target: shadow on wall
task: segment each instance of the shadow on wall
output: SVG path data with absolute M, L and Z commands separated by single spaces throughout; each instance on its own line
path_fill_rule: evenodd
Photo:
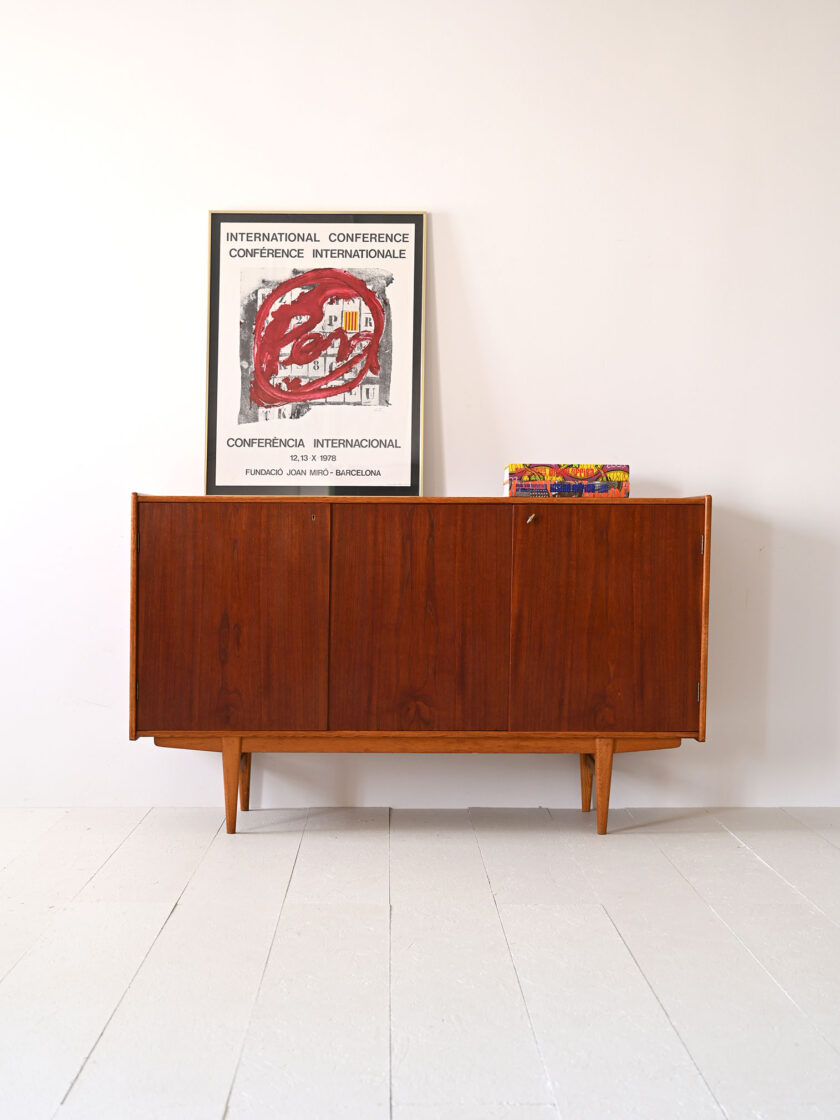
M 712 520 L 708 682 L 706 743 L 684 740 L 679 751 L 617 759 L 614 804 L 696 805 L 739 804 L 749 795 L 740 777 L 759 766 L 766 750 L 771 584 L 771 525 L 743 514 L 713 500 Z
M 717 754 L 722 745 L 726 753 L 717 783 L 721 798 L 729 802 L 738 797 L 740 784 L 734 776 L 743 770 L 742 764 L 759 765 L 766 752 L 767 709 L 769 688 L 770 614 L 772 607 L 772 551 L 773 527 L 769 524 L 720 506 L 713 509 L 710 620 L 708 735 Z M 737 768 L 730 765 L 737 758 Z
M 279 755 L 268 753 L 255 756 L 255 762 L 252 766 L 251 803 L 254 808 L 279 807 L 291 804 L 300 805 L 358 806 L 369 804 L 359 779 L 356 756 L 338 753 L 288 754 Z M 294 797 L 289 797 L 289 790 L 294 791 Z
M 490 345 L 477 325 L 481 315 L 461 264 L 465 251 L 457 240 L 454 224 L 446 213 L 438 212 L 428 220 L 425 338 L 424 495 L 443 496 L 449 492 L 444 452 L 446 415 L 455 426 L 454 415 L 460 418 L 457 445 L 463 457 L 469 453 L 469 429 L 463 422 L 475 417 L 479 400 L 482 445 L 492 447 L 502 446 L 505 423 L 501 410 L 505 405 L 483 391 L 484 379 L 493 361 Z M 492 495 L 500 495 L 503 464 L 498 462 L 492 469 Z M 464 463 L 456 464 L 450 478 L 465 470 Z M 442 366 L 441 353 L 449 356 Z M 439 261 L 445 266 L 438 272 Z M 479 491 L 486 494 L 486 484 Z
M 443 417 L 438 326 L 437 287 L 435 281 L 435 223 L 429 214 L 427 223 L 426 278 L 424 358 L 424 400 L 421 455 L 422 459 L 422 492 L 427 495 L 439 495 L 444 493 L 445 465 L 444 460 Z
M 538 805 L 575 808 L 580 806 L 579 767 L 576 755 L 392 754 L 388 753 L 326 754 L 259 754 L 252 770 L 252 804 L 254 808 L 301 806 L 391 806 L 397 808 L 426 808 L 459 809 L 469 806 L 533 807 Z
M 820 786 L 828 792 L 836 765 L 838 652 L 835 628 L 837 551 L 834 542 L 784 526 L 760 521 L 724 506 L 713 512 L 708 740 L 721 771 L 729 776 L 717 785 L 728 804 L 747 804 L 762 796 L 762 767 L 766 765 L 778 776 L 779 767 L 789 767 L 792 801 L 818 796 Z
M 791 766 L 791 787 L 797 803 L 840 804 L 840 760 L 837 753 L 840 734 L 840 706 L 838 702 L 840 671 L 840 645 L 838 641 L 838 549 L 835 541 L 785 528 L 773 534 L 772 579 L 773 606 L 769 636 L 771 689 L 767 698 L 768 724 L 768 753 L 775 766 L 784 757 Z
M 789 804 L 834 803 L 838 795 L 836 748 L 838 733 L 836 685 L 840 670 L 835 622 L 837 610 L 837 546 L 830 540 L 762 520 L 717 502 L 713 507 L 711 574 L 709 666 L 706 743 L 684 742 L 682 749 L 667 756 L 640 756 L 636 765 L 619 757 L 615 770 L 614 804 L 694 805 L 741 805 L 779 803 L 779 771 L 789 773 L 786 798 Z

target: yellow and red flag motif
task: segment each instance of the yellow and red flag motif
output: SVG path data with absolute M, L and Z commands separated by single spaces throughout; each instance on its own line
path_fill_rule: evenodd
M 359 312 L 357 311 L 344 311 L 343 316 L 342 327 L 345 332 L 357 332 L 359 328 Z

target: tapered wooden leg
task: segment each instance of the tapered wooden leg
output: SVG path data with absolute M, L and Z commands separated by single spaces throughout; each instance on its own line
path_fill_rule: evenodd
M 239 778 L 239 788 L 240 808 L 243 812 L 249 810 L 251 768 L 251 762 L 252 756 L 250 752 L 242 752 Z
M 232 834 L 236 832 L 237 798 L 239 781 L 242 740 L 237 737 L 224 737 L 222 741 L 222 753 L 224 784 L 226 824 L 227 833 Z
M 595 773 L 596 795 L 597 834 L 603 834 L 607 833 L 607 826 L 612 768 L 614 749 L 614 739 L 598 738 L 595 745 Z
M 581 753 L 579 757 L 580 761 L 580 769 L 581 791 L 582 811 L 587 812 L 591 811 L 592 805 L 592 795 L 594 764 L 594 757 L 590 754 Z

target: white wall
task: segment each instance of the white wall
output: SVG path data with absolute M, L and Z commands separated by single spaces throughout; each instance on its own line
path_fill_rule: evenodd
M 838 406 L 840 200 L 840 5 L 834 0 L 560 0 L 293 3 L 149 0 L 142 5 L 44 0 L 6 7 L 0 75 L 10 126 L 3 141 L 2 333 L 3 435 L 3 777 L 0 800 L 7 803 L 221 803 L 218 756 L 167 750 L 127 739 L 129 493 L 195 494 L 203 491 L 208 209 L 427 209 L 430 213 L 425 446 L 426 494 L 496 495 L 504 463 L 517 460 L 628 461 L 635 496 L 714 494 L 708 742 L 669 752 L 616 759 L 612 804 L 838 804 Z M 287 757 L 259 759 L 253 786 L 263 804 L 578 804 L 575 758 Z

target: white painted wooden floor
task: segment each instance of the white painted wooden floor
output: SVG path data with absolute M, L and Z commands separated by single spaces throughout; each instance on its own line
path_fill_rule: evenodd
M 0 810 L 0 1118 L 142 1118 L 481 1120 L 740 1118 L 840 1117 L 840 809 L 612 811 L 608 836 L 596 837 L 594 816 L 568 810 L 391 811 L 363 810 L 260 811 L 240 815 L 238 836 L 224 834 L 221 809 Z

